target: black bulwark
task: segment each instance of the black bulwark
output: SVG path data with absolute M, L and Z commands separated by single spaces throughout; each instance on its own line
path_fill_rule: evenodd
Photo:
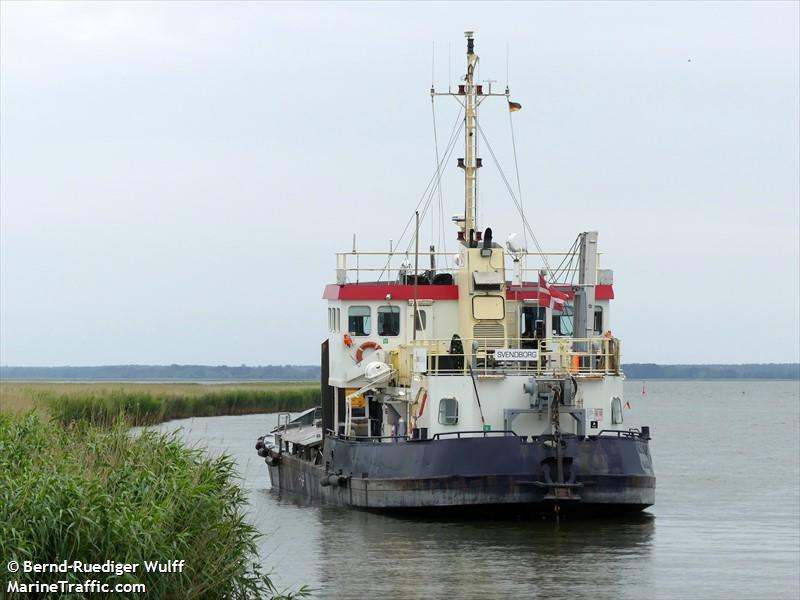
M 322 414 L 323 432 L 323 436 L 328 430 L 333 430 L 334 416 L 334 390 L 329 384 L 329 340 L 326 339 L 321 345 L 320 384 Z

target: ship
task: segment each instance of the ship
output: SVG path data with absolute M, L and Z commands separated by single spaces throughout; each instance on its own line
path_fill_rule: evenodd
M 473 32 L 466 32 L 466 71 L 457 86 L 440 92 L 431 86 L 431 99 L 449 95 L 460 103 L 456 144 L 463 130 L 464 156 L 454 161 L 464 174 L 464 212 L 453 216 L 455 252 L 419 248 L 419 209 L 414 214 L 413 248 L 390 247 L 389 252 L 363 252 L 356 249 L 336 255 L 335 282 L 324 287 L 329 337 L 321 344 L 321 405 L 298 415 L 281 414 L 274 430 L 257 440 L 256 450 L 265 460 L 273 489 L 327 504 L 378 511 L 405 512 L 473 513 L 488 516 L 527 515 L 606 515 L 641 511 L 655 503 L 655 478 L 649 446 L 650 427 L 625 427 L 630 405 L 624 401 L 620 338 L 612 334 L 613 270 L 601 267 L 597 231 L 580 232 L 567 251 L 549 253 L 525 247 L 535 237 L 521 209 L 525 235 L 511 234 L 501 246 L 490 227 L 478 223 L 479 136 L 478 107 L 499 97 L 513 113 L 521 108 L 507 89 L 497 92 L 477 79 L 478 58 Z M 449 153 L 437 161 L 437 175 Z

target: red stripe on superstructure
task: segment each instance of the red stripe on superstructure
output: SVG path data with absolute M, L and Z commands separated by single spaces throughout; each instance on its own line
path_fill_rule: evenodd
M 335 300 L 385 300 L 388 293 L 392 300 L 410 300 L 414 298 L 414 285 L 379 284 L 348 284 L 344 285 L 328 284 L 325 289 L 322 299 Z M 458 300 L 458 285 L 422 285 L 417 287 L 417 298 L 428 300 Z
M 508 300 L 515 300 L 538 299 L 538 287 L 532 283 L 519 286 L 509 286 L 507 296 Z M 595 296 L 596 300 L 610 300 L 615 298 L 613 286 L 609 284 L 595 285 Z M 567 295 L 567 298 L 571 300 L 573 296 L 572 290 L 564 286 L 551 286 Z
M 615 298 L 613 287 L 613 285 L 609 284 L 604 284 L 595 286 L 595 296 L 596 300 L 610 300 Z

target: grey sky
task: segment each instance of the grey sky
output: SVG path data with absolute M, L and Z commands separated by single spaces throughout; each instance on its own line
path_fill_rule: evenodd
M 348 250 L 355 231 L 362 249 L 384 250 L 400 232 L 435 167 L 430 99 L 432 42 L 436 42 L 436 86 L 446 88 L 450 46 L 453 84 L 464 67 L 464 29 L 475 29 L 483 79 L 506 83 L 506 45 L 510 48 L 511 93 L 525 108 L 514 116 L 524 202 L 534 230 L 546 249 L 565 250 L 580 230 L 599 229 L 604 265 L 616 271 L 612 322 L 628 362 L 782 362 L 799 360 L 800 47 L 798 3 L 743 3 L 492 4 L 64 3 L 2 3 L 0 10 L 0 275 L 0 363 L 14 365 L 153 363 L 256 364 L 314 363 L 327 330 L 323 286 L 334 279 L 334 252 Z M 522 227 L 485 150 L 480 210 L 500 240 Z M 482 107 L 482 125 L 509 176 L 513 169 L 507 110 L 500 100 Z M 446 216 L 462 210 L 461 175 L 451 160 L 443 183 Z M 441 139 L 457 115 L 452 100 L 436 108 Z

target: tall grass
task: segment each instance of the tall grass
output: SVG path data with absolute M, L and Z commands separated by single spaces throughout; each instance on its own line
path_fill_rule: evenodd
M 320 404 L 319 384 L 305 382 L 297 384 L 268 384 L 237 386 L 213 386 L 176 384 L 141 385 L 135 384 L 119 384 L 115 386 L 84 384 L 3 384 L 0 388 L 4 405 L 20 408 L 27 402 L 29 406 L 44 409 L 51 417 L 64 425 L 81 421 L 107 426 L 121 418 L 133 425 L 150 425 L 173 419 L 201 416 L 231 415 L 285 411 L 298 411 Z
M 184 573 L 128 574 L 116 577 L 96 573 L 89 577 L 111 583 L 146 583 L 148 598 L 256 598 L 276 596 L 275 588 L 256 562 L 257 531 L 244 520 L 245 497 L 237 482 L 233 463 L 229 457 L 210 458 L 199 450 L 187 448 L 174 436 L 145 431 L 139 436 L 128 435 L 126 423 L 101 428 L 82 421 L 66 427 L 33 414 L 23 415 L 0 414 L 0 558 L 0 582 L 14 579 L 20 582 L 67 580 L 77 584 L 88 578 L 85 574 L 61 573 L 54 575 L 6 573 L 7 560 L 47 563 L 77 560 L 90 563 L 187 560 Z M 148 410 L 158 405 L 151 398 L 115 398 L 120 406 Z

